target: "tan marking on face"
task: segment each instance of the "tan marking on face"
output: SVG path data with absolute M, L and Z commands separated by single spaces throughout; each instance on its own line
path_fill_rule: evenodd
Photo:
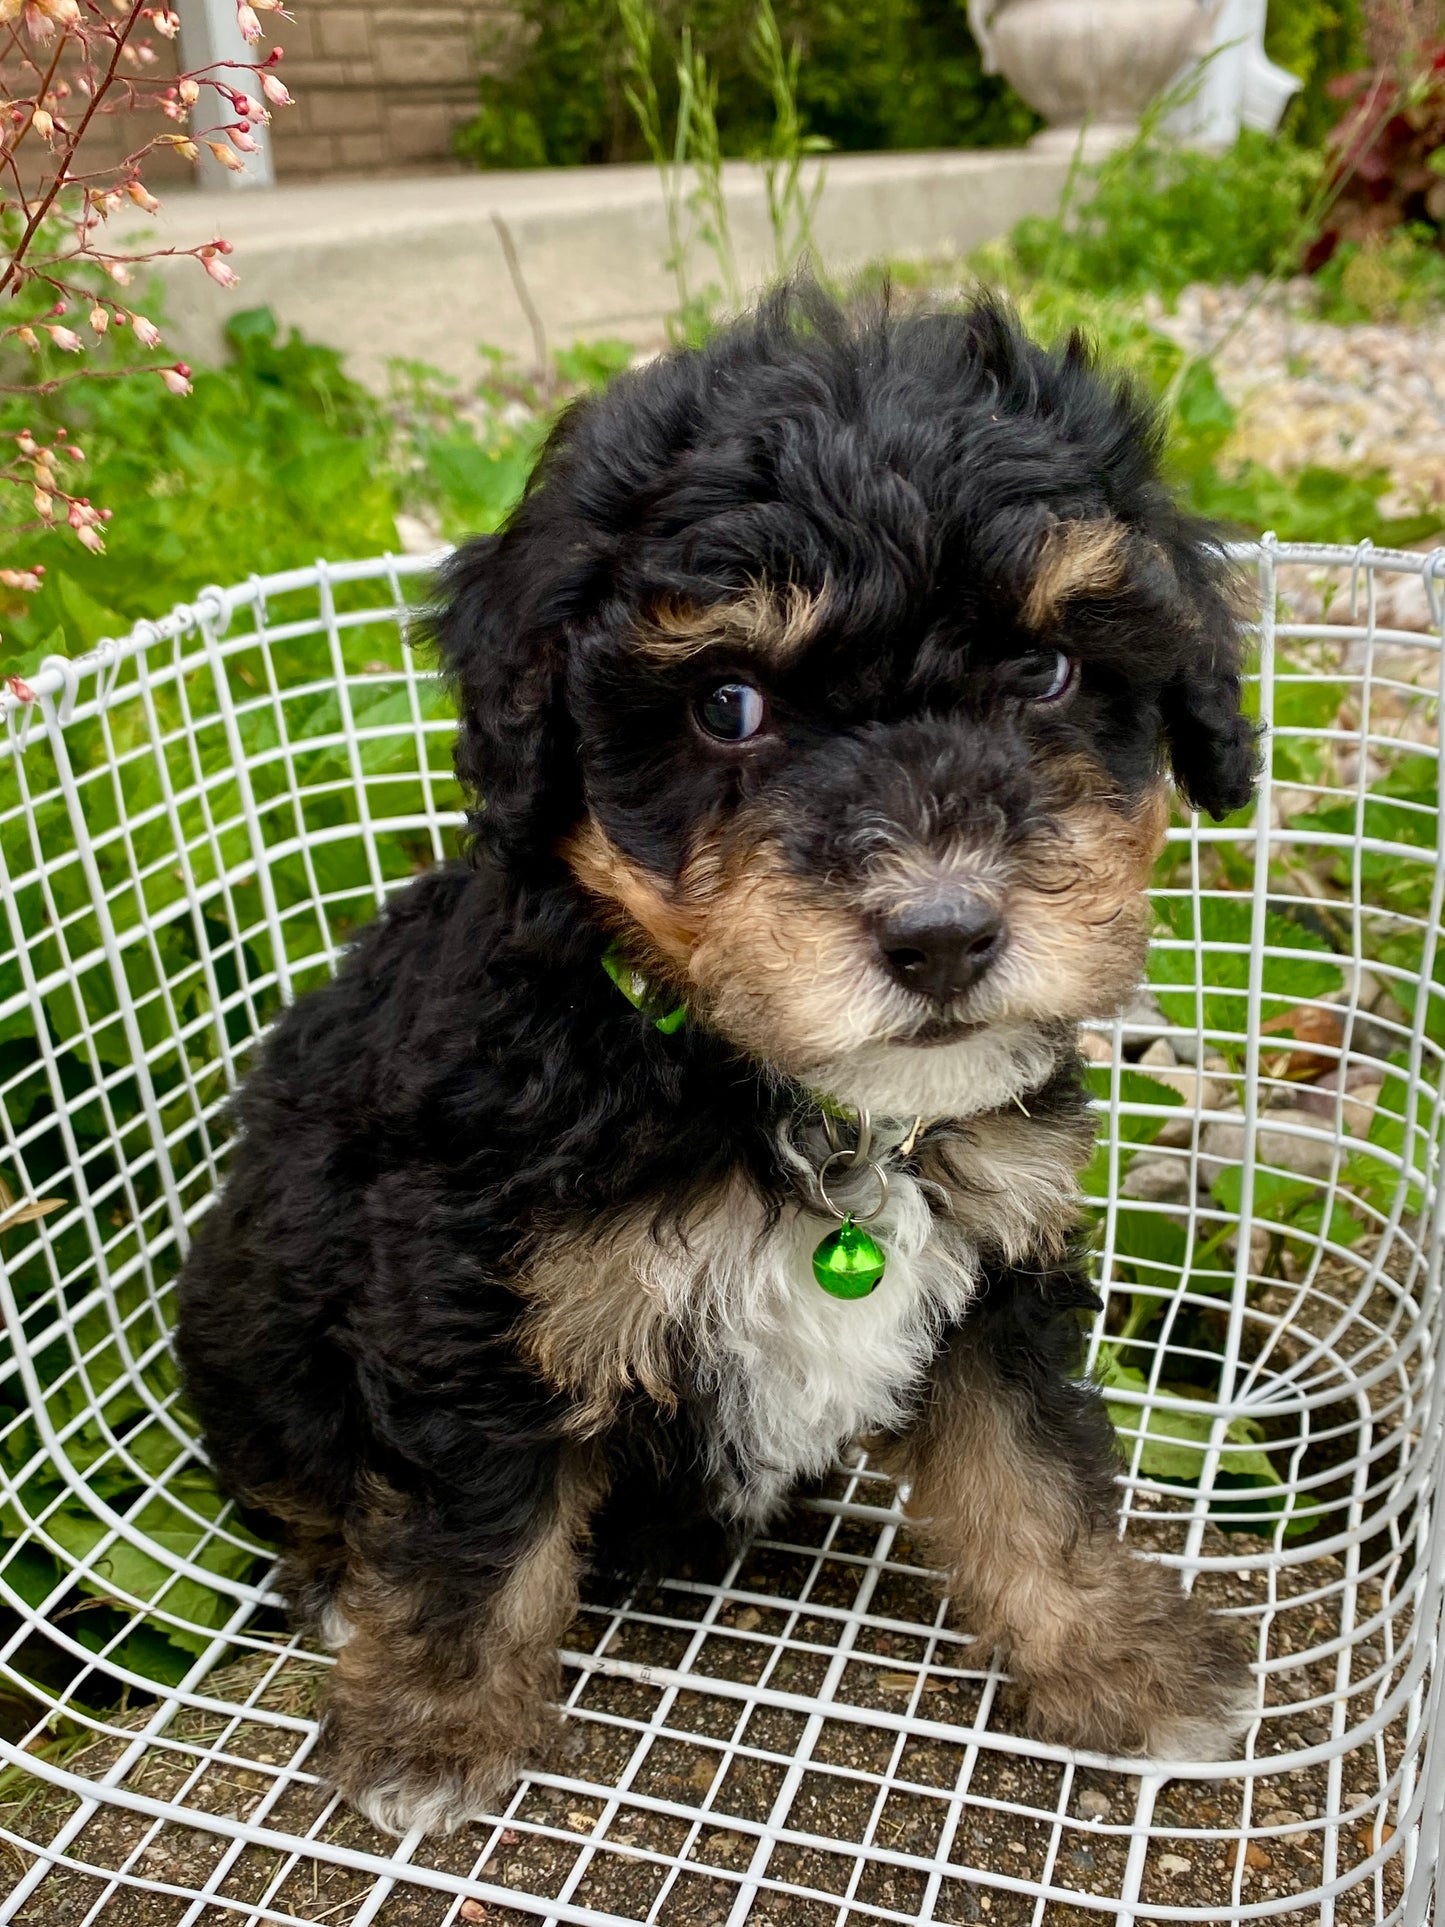
M 1050 1023 L 1103 1015 L 1129 994 L 1139 977 L 1147 941 L 1144 889 L 1167 822 L 1168 792 L 1161 783 L 1134 806 L 1121 803 L 1096 765 L 1080 757 L 1053 772 L 1060 801 L 1043 832 L 1023 852 L 1009 851 L 991 834 L 981 847 L 936 855 L 904 848 L 879 860 L 853 893 L 791 873 L 767 828 L 748 840 L 746 816 L 700 833 L 676 883 L 654 876 L 619 852 L 596 823 L 586 823 L 562 852 L 646 970 L 658 973 L 741 1049 L 805 1081 L 916 1021 L 918 1004 L 881 971 L 868 921 L 918 897 L 961 885 L 977 888 L 1003 911 L 1010 937 L 998 970 L 984 980 L 975 1005 L 983 1022 Z
M 685 974 L 700 931 L 696 913 L 682 899 L 664 894 L 661 880 L 618 850 L 595 819 L 589 818 L 562 844 L 560 854 L 585 889 L 613 914 L 610 920 L 620 935 L 630 936 L 640 931 L 657 956 L 673 971 Z
M 794 583 L 776 586 L 758 583 L 733 601 L 701 607 L 666 600 L 658 605 L 635 635 L 636 648 L 646 657 L 664 663 L 683 661 L 714 649 L 738 649 L 773 665 L 790 661 L 814 638 L 828 607 L 828 591 L 811 592 Z
M 709 879 L 709 912 L 689 965 L 690 978 L 718 1028 L 764 1060 L 801 1074 L 820 1057 L 870 1041 L 877 1023 L 866 982 L 872 962 L 871 945 L 854 902 L 829 901 L 824 886 L 792 875 L 775 844 L 764 841 L 739 862 L 707 851 L 700 866 Z
M 939 1373 L 921 1420 L 907 1437 L 884 1443 L 879 1455 L 890 1470 L 912 1484 L 908 1506 L 931 1562 L 940 1567 L 982 1654 L 1000 1648 L 1027 1701 L 1029 1729 L 1048 1740 L 1124 1755 L 1215 1757 L 1228 1749 L 1247 1675 L 1235 1633 L 1181 1593 L 1175 1574 L 1129 1555 L 1113 1530 L 1115 1502 L 1102 1462 L 1091 1477 L 1050 1457 L 1035 1432 L 1028 1393 L 1003 1378 L 982 1335 L 966 1322 Z
M 1126 576 L 1125 529 L 1114 521 L 1067 521 L 1054 524 L 1048 532 L 1021 613 L 1023 624 L 1037 630 L 1052 624 L 1068 601 L 1085 596 L 1105 594 L 1121 586 Z
M 1159 781 L 1132 808 L 1101 793 L 1053 813 L 1051 833 L 1024 856 L 1008 896 L 1008 964 L 1019 995 L 1042 1015 L 1051 1010 L 1074 1019 L 1109 1013 L 1137 985 L 1147 950 L 1148 925 L 1146 889 L 1168 825 L 1168 787 Z
M 803 880 L 787 873 L 775 845 L 765 840 L 748 849 L 735 837 L 700 834 L 677 885 L 670 887 L 619 852 L 598 824 L 589 819 L 563 846 L 562 855 L 584 886 L 610 911 L 609 921 L 632 944 L 641 939 L 640 966 L 660 965 L 690 999 L 700 999 L 717 1028 L 766 1061 L 795 1069 L 814 1058 L 817 1032 L 865 1042 L 858 1018 L 858 980 L 869 955 L 855 910 L 823 905 Z
M 589 1453 L 573 1447 L 560 1466 L 551 1502 L 531 1542 L 499 1584 L 478 1590 L 475 1618 L 436 1624 L 424 1584 L 398 1581 L 383 1570 L 389 1529 L 402 1503 L 394 1494 L 379 1492 L 368 1519 L 354 1535 L 358 1542 L 336 1601 L 347 1627 L 323 1712 L 323 1757 L 327 1772 L 353 1805 L 394 1832 L 425 1812 L 429 1830 L 446 1831 L 503 1797 L 520 1774 L 543 1757 L 557 1720 L 553 1708 L 560 1686 L 559 1644 L 576 1610 L 580 1567 L 592 1516 L 604 1493 L 604 1479 Z

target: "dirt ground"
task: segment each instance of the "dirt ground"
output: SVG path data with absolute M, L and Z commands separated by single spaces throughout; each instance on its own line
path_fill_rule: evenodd
M 242 1712 L 181 1711 L 122 1778 L 126 1790 L 245 1820 L 295 1839 L 291 1855 L 104 1805 L 66 1849 L 91 1872 L 55 1866 L 13 1915 L 18 1927 L 179 1927 L 254 1918 L 391 1927 L 525 1927 L 579 1870 L 566 1901 L 614 1919 L 683 1927 L 722 1927 L 738 1899 L 740 1875 L 758 1880 L 745 1919 L 801 1927 L 923 1919 L 1013 1926 L 1037 1920 L 1034 1898 L 1011 1884 L 1045 1880 L 1067 1895 L 1044 1905 L 1045 1927 L 1080 1927 L 1106 1919 L 1124 1878 L 1140 1783 L 1128 1776 L 1000 1750 L 1020 1730 L 993 1673 L 960 1640 L 937 1636 L 934 1594 L 903 1541 L 895 1544 L 859 1623 L 842 1617 L 875 1567 L 877 1524 L 844 1520 L 824 1549 L 827 1514 L 799 1512 L 782 1539 L 756 1549 L 719 1607 L 711 1588 L 667 1585 L 620 1614 L 608 1605 L 583 1610 L 570 1649 L 628 1668 L 630 1677 L 574 1669 L 552 1771 L 525 1785 L 504 1816 L 421 1846 L 383 1892 L 372 1873 L 316 1857 L 336 1847 L 386 1858 L 394 1845 L 328 1799 L 305 1769 L 322 1666 L 255 1652 L 209 1678 L 206 1691 Z M 1142 1876 L 1141 1901 L 1227 1918 L 1236 1881 L 1244 1906 L 1313 1892 L 1330 1876 L 1357 1867 L 1392 1835 L 1379 1793 L 1399 1754 L 1399 1734 L 1344 1750 L 1335 1805 L 1327 1765 L 1287 1764 L 1252 1777 L 1248 1843 L 1219 1837 L 1244 1819 L 1247 1779 L 1166 1783 L 1159 1792 Z M 1322 1650 L 1339 1629 L 1342 1567 L 1327 1557 L 1277 1571 L 1272 1601 L 1264 1575 L 1205 1573 L 1200 1589 L 1218 1609 L 1270 1608 L 1271 1708 L 1256 1755 L 1296 1755 L 1329 1738 L 1338 1660 Z M 51 1842 L 77 1803 L 38 1783 L 0 1807 L 0 1826 L 32 1842 Z M 1347 1731 L 1395 1672 L 1379 1634 L 1351 1647 Z M 1400 1900 L 1399 1856 L 1336 1902 L 1340 1923 L 1375 1922 Z M 112 1736 L 68 1757 L 67 1769 L 93 1779 L 115 1764 L 127 1741 Z M 1319 1900 L 1272 1917 L 1293 1927 L 1320 1920 Z M 682 1691 L 668 1683 L 711 1610 Z M 1368 1622 L 1384 1602 L 1368 1583 L 1358 1591 L 1357 1619 Z M 29 1857 L 9 1848 L 3 1886 L 12 1892 Z M 763 1679 L 785 1704 L 750 1702 L 745 1689 Z M 1205 1554 L 1249 1549 L 1210 1530 Z M 445 1892 L 420 1886 L 427 1869 L 452 1878 Z M 500 1902 L 496 1889 L 534 1897 L 527 1910 Z M 116 1722 L 126 1732 L 146 1724 L 139 1710 Z M 1406 1627 L 1384 1615 L 1399 1654 Z M 1352 1817 L 1332 1830 L 1322 1818 L 1334 1809 Z M 209 1883 L 214 1899 L 189 1912 Z M 899 1713 L 927 1729 L 909 1735 Z

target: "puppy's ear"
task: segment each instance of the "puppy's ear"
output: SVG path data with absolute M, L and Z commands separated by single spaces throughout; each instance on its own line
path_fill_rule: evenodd
M 458 550 L 442 569 L 430 628 L 461 718 L 454 761 L 471 803 L 470 823 L 476 843 L 514 873 L 543 860 L 576 816 L 575 763 L 569 752 L 562 691 L 564 655 L 560 626 L 543 621 L 541 586 L 530 543 L 519 540 L 512 535 L 476 537 Z
M 1166 687 L 1161 705 L 1175 779 L 1182 794 L 1193 807 L 1219 819 L 1246 806 L 1254 795 L 1259 763 L 1258 731 L 1254 723 L 1242 713 L 1240 676 L 1231 669 L 1203 667 L 1180 674 Z
M 1190 805 L 1218 819 L 1246 806 L 1254 795 L 1260 757 L 1258 727 L 1242 710 L 1242 671 L 1244 651 L 1244 604 L 1241 592 L 1216 546 L 1193 544 L 1188 555 L 1174 555 L 1179 633 L 1184 639 L 1178 664 L 1161 695 L 1162 720 L 1177 786 Z

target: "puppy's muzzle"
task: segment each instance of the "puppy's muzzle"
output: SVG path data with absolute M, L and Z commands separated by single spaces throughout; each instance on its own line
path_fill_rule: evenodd
M 1003 918 L 995 906 L 979 895 L 961 893 L 896 912 L 878 925 L 877 942 L 885 966 L 892 977 L 906 989 L 943 1007 L 972 989 L 1001 957 L 1007 940 Z

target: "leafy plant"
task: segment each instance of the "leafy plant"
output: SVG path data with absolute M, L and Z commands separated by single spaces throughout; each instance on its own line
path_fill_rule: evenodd
M 1236 281 L 1293 266 L 1309 229 L 1311 206 L 1322 176 L 1318 154 L 1246 128 L 1235 145 L 1219 154 L 1162 141 L 1147 127 L 1140 136 L 1080 173 L 1079 183 L 1058 216 L 1025 218 L 1011 232 L 1008 243 L 1014 269 L 1024 279 L 1045 279 L 1056 285 L 1111 298 L 1155 294 L 1170 300 L 1192 282 Z
M 1330 216 L 1310 250 L 1307 265 L 1321 267 L 1344 242 L 1377 243 L 1391 232 L 1407 228 L 1439 241 L 1445 224 L 1445 45 L 1410 47 L 1399 66 L 1355 73 L 1333 82 L 1330 92 L 1348 104 L 1328 139 L 1333 191 Z
M 1038 125 L 1038 119 L 999 77 L 985 75 L 962 5 L 955 0 L 777 0 L 780 43 L 801 48 L 796 100 L 805 130 L 840 151 L 1019 145 Z M 626 103 L 626 89 L 636 84 L 624 25 L 613 7 L 588 0 L 522 0 L 520 33 L 509 26 L 493 36 L 480 86 L 480 113 L 458 135 L 458 150 L 484 167 L 561 165 L 645 159 L 650 150 Z M 660 45 L 677 46 L 684 27 L 717 83 L 717 119 L 726 155 L 740 157 L 766 150 L 775 115 L 768 71 L 758 61 L 750 12 L 721 0 L 659 0 Z M 652 72 L 663 119 L 672 120 L 679 106 L 675 62 L 660 56 Z
M 1264 47 L 1268 57 L 1303 82 L 1301 90 L 1286 110 L 1284 132 L 1304 146 L 1319 147 L 1339 113 L 1328 91 L 1330 81 L 1361 66 L 1364 54 L 1363 9 L 1360 0 L 1269 0 Z
M 165 597 L 193 593 L 208 581 L 230 581 L 243 569 L 295 566 L 325 554 L 338 557 L 371 553 L 395 545 L 396 484 L 388 473 L 389 430 L 373 397 L 346 376 L 336 353 L 296 337 L 281 341 L 269 310 L 237 315 L 228 332 L 230 358 L 225 367 L 193 371 L 193 393 L 185 410 L 176 408 L 159 384 L 97 383 L 64 402 L 65 416 L 86 438 L 90 486 L 121 505 L 107 529 L 107 554 L 73 550 L 49 572 L 45 588 L 5 622 L 11 668 L 22 672 L 47 653 L 75 653 L 104 634 L 123 634 L 135 619 L 157 613 Z M 58 420 L 59 403 L 51 398 L 0 398 L 0 437 L 31 422 Z
M 742 283 L 732 238 L 723 179 L 723 150 L 716 113 L 718 94 L 716 77 L 684 26 L 674 63 L 678 102 L 672 136 L 666 136 L 660 97 L 652 75 L 660 27 L 652 0 L 617 0 L 628 48 L 628 101 L 661 179 L 669 238 L 667 263 L 674 275 L 679 305 L 668 327 L 675 340 L 699 341 L 708 334 L 719 301 L 734 311 L 742 305 Z M 800 49 L 785 51 L 771 0 L 757 0 L 751 47 L 771 92 L 773 122 L 761 160 L 777 275 L 786 276 L 811 242 L 812 218 L 825 181 L 820 168 L 810 185 L 803 180 L 803 160 L 828 144 L 804 133 L 796 97 Z M 692 233 L 684 208 L 694 217 L 699 241 L 711 251 L 723 283 L 696 290 L 690 280 L 689 255 Z

